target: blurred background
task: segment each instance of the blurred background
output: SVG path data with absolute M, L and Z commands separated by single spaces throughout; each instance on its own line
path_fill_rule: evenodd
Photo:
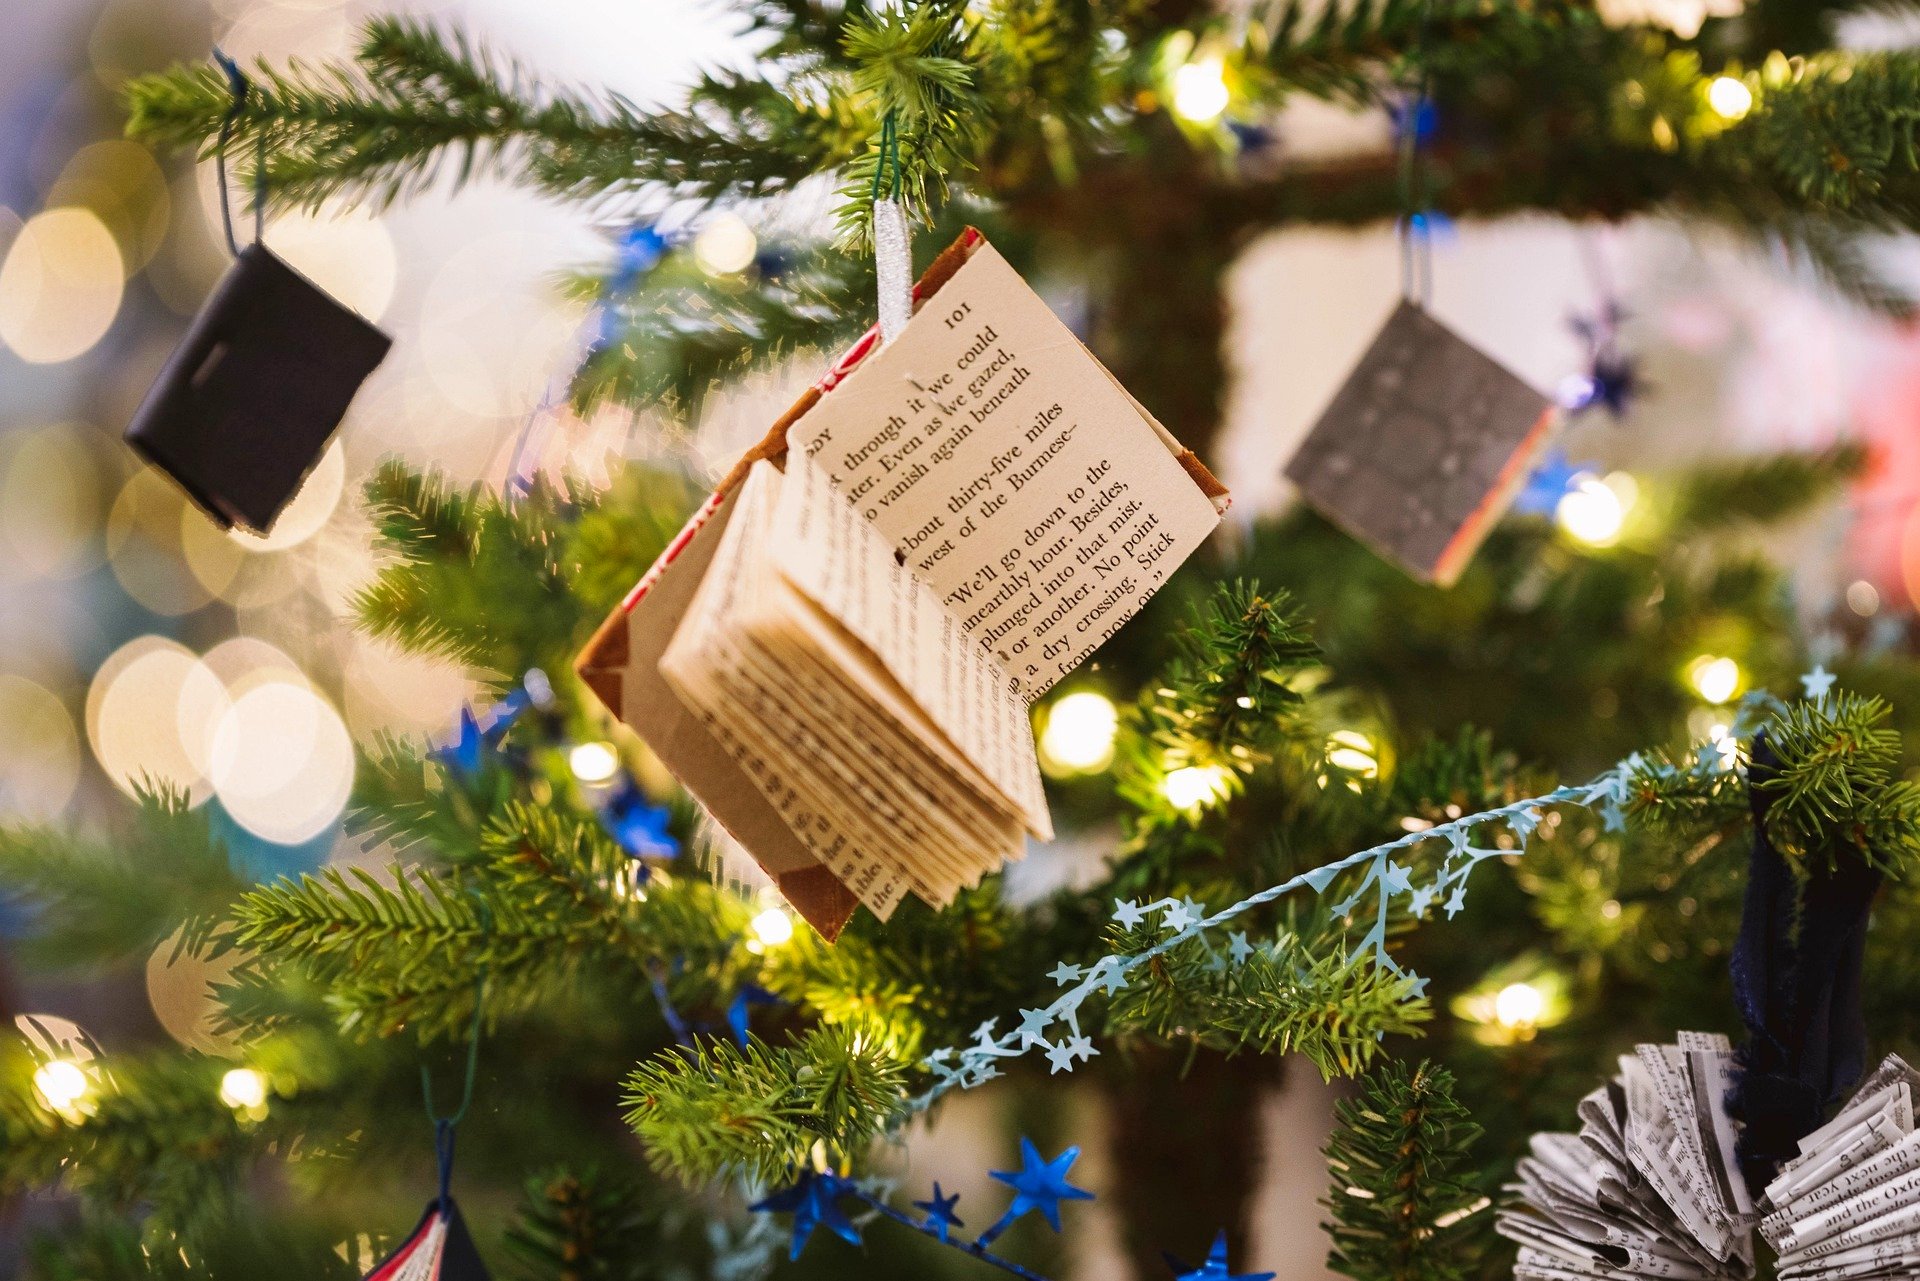
M 360 18 L 393 10 L 441 17 L 549 76 L 667 103 L 696 65 L 752 59 L 729 17 L 689 0 L 457 0 L 369 4 L 324 0 L 45 0 L 13 7 L 0 51 L 0 816 L 101 822 L 143 776 L 174 783 L 208 806 L 250 868 L 263 877 L 360 855 L 340 834 L 357 741 L 382 733 L 443 735 L 471 691 L 458 673 L 355 636 L 342 605 L 374 569 L 357 483 L 382 457 L 396 453 L 470 480 L 500 480 L 515 441 L 574 359 L 582 310 L 558 288 L 565 272 L 606 259 L 607 220 L 484 183 L 396 210 L 334 210 L 268 221 L 269 247 L 397 338 L 327 455 L 269 539 L 219 531 L 120 444 L 120 433 L 184 326 L 226 266 L 214 170 L 122 141 L 118 87 L 127 77 L 222 48 L 239 59 L 346 56 Z M 1787 264 L 1661 223 L 1602 228 L 1516 220 L 1443 227 L 1436 236 L 1434 311 L 1534 384 L 1578 398 L 1590 351 L 1576 323 L 1617 309 L 1640 385 L 1625 414 L 1585 413 L 1562 441 L 1574 503 L 1554 502 L 1571 534 L 1605 541 L 1636 498 L 1631 471 L 1705 457 L 1866 439 L 1879 461 L 1842 507 L 1809 518 L 1783 543 L 1807 619 L 1843 619 L 1868 646 L 1899 641 L 1920 591 L 1920 335 L 1832 300 Z M 1280 467 L 1398 296 L 1399 251 L 1385 227 L 1366 232 L 1286 231 L 1251 246 L 1232 274 L 1230 420 L 1214 461 L 1248 520 L 1291 501 Z M 199 1037 L 206 975 L 157 952 L 145 972 L 24 988 L 7 977 L 0 917 L 0 1010 L 52 1036 L 76 1028 L 107 1045 Z M 1323 1276 L 1316 1224 L 1327 1094 L 1309 1071 L 1292 1071 L 1267 1120 L 1275 1135 L 1253 1260 L 1290 1278 Z M 803 367 L 714 400 L 690 442 L 701 457 L 727 460 L 786 400 Z M 1281 156 L 1388 146 L 1388 122 L 1315 108 L 1288 113 L 1272 130 Z M 655 450 L 660 423 L 556 420 L 544 448 L 591 473 L 604 456 Z M 736 271 L 753 259 L 753 232 L 723 217 L 699 228 L 711 271 Z M 1854 44 L 1900 42 L 1904 32 L 1869 21 L 1849 29 Z M 1080 1247 L 1083 1275 L 1100 1275 L 1097 1231 Z M 965 1138 L 967 1110 L 947 1114 L 945 1143 Z

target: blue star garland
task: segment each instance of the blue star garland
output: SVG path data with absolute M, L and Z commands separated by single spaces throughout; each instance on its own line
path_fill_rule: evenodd
M 853 1182 L 833 1174 L 809 1172 L 803 1173 L 796 1183 L 751 1205 L 748 1209 L 758 1212 L 780 1212 L 792 1214 L 789 1260 L 799 1259 L 816 1228 L 824 1226 L 849 1243 L 857 1246 L 863 1243 L 859 1229 L 839 1207 L 840 1199 L 858 1192 Z
M 1230 1272 L 1227 1233 L 1223 1228 L 1217 1234 L 1205 1262 L 1196 1267 L 1185 1263 L 1169 1253 L 1163 1256 L 1176 1274 L 1176 1281 L 1272 1281 L 1276 1274 L 1272 1272 L 1235 1274 Z
M 966 1226 L 954 1211 L 960 1194 L 943 1195 L 940 1183 L 935 1180 L 930 1200 L 913 1202 L 914 1207 L 925 1212 L 922 1229 L 935 1236 L 943 1244 L 949 1244 L 951 1229 Z
M 1070 1147 L 1051 1161 L 1044 1161 L 1030 1139 L 1021 1139 L 1021 1169 L 1017 1171 L 990 1171 L 991 1177 L 1015 1189 L 1015 1197 L 1010 1207 L 994 1225 L 981 1234 L 981 1244 L 989 1243 L 1021 1216 L 1034 1211 L 1041 1213 L 1055 1232 L 1061 1231 L 1059 1203 L 1063 1200 L 1093 1200 L 1095 1194 L 1069 1184 L 1066 1179 L 1067 1173 L 1081 1150 L 1076 1146 Z
M 1043 1276 L 992 1252 L 991 1244 L 1019 1218 L 1038 1211 L 1056 1232 L 1061 1229 L 1060 1202 L 1095 1199 L 1092 1193 L 1068 1183 L 1067 1174 L 1080 1150 L 1071 1146 L 1051 1160 L 1044 1160 L 1029 1139 L 1021 1138 L 1021 1168 L 1016 1171 L 992 1171 L 990 1176 L 1012 1187 L 1015 1195 L 1008 1209 L 988 1228 L 970 1240 L 954 1231 L 965 1226 L 956 1211 L 959 1194 L 945 1194 L 935 1181 L 930 1199 L 911 1203 L 922 1214 L 917 1218 L 893 1207 L 881 1193 L 838 1174 L 803 1171 L 793 1184 L 750 1205 L 752 1211 L 791 1214 L 790 1258 L 797 1259 L 817 1227 L 826 1226 L 853 1244 L 860 1244 L 859 1229 L 838 1208 L 842 1198 L 858 1201 L 882 1217 L 919 1232 L 1024 1281 L 1047 1281 Z

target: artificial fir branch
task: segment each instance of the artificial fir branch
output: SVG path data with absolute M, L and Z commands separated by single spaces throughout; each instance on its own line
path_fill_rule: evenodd
M 1670 520 L 1674 535 L 1776 523 L 1800 515 L 1864 473 L 1869 459 L 1865 448 L 1850 443 L 1819 451 L 1781 454 L 1706 465 L 1692 472 L 1673 487 Z
M 1120 785 L 1121 794 L 1138 809 L 1144 827 L 1176 813 L 1161 790 L 1164 779 L 1176 769 L 1195 768 L 1211 772 L 1223 789 L 1240 785 L 1247 773 L 1267 763 L 1293 726 L 1288 715 L 1300 706 L 1301 697 L 1288 682 L 1318 654 L 1284 592 L 1264 593 L 1256 583 L 1237 582 L 1218 586 L 1179 636 L 1179 651 L 1142 698 L 1129 725 Z
M 1752 785 L 1773 798 L 1767 814 L 1768 835 L 1787 858 L 1857 856 L 1893 875 L 1900 875 L 1920 852 L 1920 787 L 1897 776 L 1901 750 L 1901 735 L 1888 725 L 1891 709 L 1883 700 L 1840 690 L 1823 698 L 1796 701 L 1770 720 L 1764 733 L 1778 764 Z
M 693 1182 L 742 1177 L 770 1184 L 813 1162 L 817 1150 L 831 1166 L 857 1158 L 905 1112 L 906 1065 L 858 1026 L 822 1025 L 777 1048 L 752 1038 L 744 1047 L 728 1041 L 706 1041 L 689 1050 L 669 1052 L 639 1066 L 626 1082 L 627 1119 L 646 1144 L 650 1161 L 661 1170 Z
M 136 813 L 110 837 L 86 837 L 55 828 L 17 823 L 0 825 L 0 883 L 35 911 L 34 927 L 21 944 L 29 962 L 52 967 L 94 968 L 145 956 L 176 931 L 183 947 L 203 944 L 247 882 L 232 867 L 226 845 L 214 832 L 208 810 L 192 808 L 184 791 L 157 785 L 138 792 Z
M 591 1168 L 561 1169 L 535 1174 L 524 1185 L 520 1215 L 505 1236 L 509 1250 L 525 1264 L 529 1275 L 557 1281 L 648 1281 L 669 1266 L 663 1248 L 664 1216 L 636 1179 Z
M 1334 1218 L 1326 1227 L 1333 1241 L 1328 1267 L 1357 1281 L 1465 1281 L 1474 1262 L 1472 1218 L 1488 1204 L 1469 1172 L 1470 1151 L 1482 1132 L 1453 1096 L 1453 1077 L 1444 1069 L 1423 1061 L 1417 1068 L 1395 1062 L 1363 1080 L 1359 1097 L 1336 1105 L 1336 1127 L 1326 1150 L 1332 1183 L 1325 1205 Z
M 490 1018 L 533 1007 L 617 966 L 635 991 L 645 991 L 654 967 L 686 963 L 684 985 L 717 982 L 747 920 L 744 902 L 694 878 L 657 878 L 643 898 L 630 888 L 631 863 L 590 818 L 516 804 L 483 832 L 479 851 L 456 875 L 396 866 L 385 880 L 359 869 L 332 870 L 259 888 L 242 899 L 235 911 L 234 942 L 259 953 L 261 966 L 291 966 L 327 986 L 345 1031 L 384 1035 L 408 1025 L 424 1036 L 457 1034 L 471 1017 L 479 976 L 485 974 Z
M 851 342 L 869 324 L 868 306 L 874 290 L 873 264 L 867 256 L 824 253 L 817 247 L 770 247 L 747 273 L 716 277 L 683 252 L 670 252 L 626 294 L 605 300 L 609 321 L 605 338 L 594 346 L 573 378 L 572 399 L 582 413 L 608 403 L 637 407 L 664 406 L 691 420 L 712 388 L 751 368 L 805 349 L 829 354 Z
M 1328 1079 L 1359 1073 L 1382 1051 L 1382 1037 L 1414 1033 L 1432 1014 L 1424 999 L 1414 995 L 1416 979 L 1381 967 L 1370 954 L 1349 956 L 1344 932 L 1317 918 L 1304 934 L 1285 929 L 1276 942 L 1230 960 L 1204 940 L 1194 940 L 1150 961 L 1136 980 L 1114 995 L 1105 1018 L 1109 1032 L 1147 1031 L 1158 1039 L 1229 1053 L 1243 1051 L 1301 1053 Z

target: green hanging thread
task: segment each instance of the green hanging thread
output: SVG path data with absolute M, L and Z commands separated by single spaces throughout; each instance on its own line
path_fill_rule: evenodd
M 902 177 L 897 110 L 889 109 L 883 118 L 880 133 L 880 153 L 875 163 L 870 199 L 876 203 L 883 198 L 883 180 L 886 184 L 884 198 L 897 200 L 901 193 Z
M 431 1073 L 425 1062 L 420 1065 L 424 1104 L 428 1119 L 437 1129 L 457 1126 L 470 1109 L 477 1079 L 478 1055 L 484 1016 L 488 979 L 487 971 L 482 966 L 476 979 L 473 1013 L 469 1030 L 463 1085 L 460 1104 L 455 1112 L 445 1117 L 438 1115 L 435 1107 Z M 474 900 L 481 928 L 481 943 L 488 941 L 491 933 L 491 915 L 485 901 L 475 896 Z

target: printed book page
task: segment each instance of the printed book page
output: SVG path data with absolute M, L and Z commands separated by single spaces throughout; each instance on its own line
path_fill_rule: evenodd
M 1021 696 L 1030 701 L 1071 671 L 1136 611 L 1218 524 L 1218 512 L 1175 458 L 1163 436 L 1085 347 L 990 245 L 981 244 L 894 341 L 867 358 L 788 430 L 789 447 L 813 460 L 962 627 L 1007 670 Z
M 790 455 L 773 524 L 772 549 L 782 575 L 864 646 L 973 769 L 1020 814 L 1028 829 L 1043 840 L 1052 834 L 1027 708 L 1004 671 L 961 629 L 928 588 L 895 562 L 883 537 L 848 505 L 825 474 L 801 455 Z M 876 687 L 876 698 L 889 692 Z
M 738 674 L 746 667 L 730 624 L 764 583 L 755 581 L 755 568 L 771 573 L 759 553 L 772 513 L 765 477 L 750 477 L 736 500 L 736 508 L 711 563 L 660 662 L 660 671 L 675 693 L 778 812 L 805 847 L 878 916 L 885 920 L 909 888 L 907 876 L 880 853 L 884 846 L 858 840 L 833 815 L 840 790 L 824 786 L 791 753 L 805 744 L 792 736 L 752 732 L 767 716 L 784 717 L 787 709 L 770 701 L 751 708 L 741 706 Z

